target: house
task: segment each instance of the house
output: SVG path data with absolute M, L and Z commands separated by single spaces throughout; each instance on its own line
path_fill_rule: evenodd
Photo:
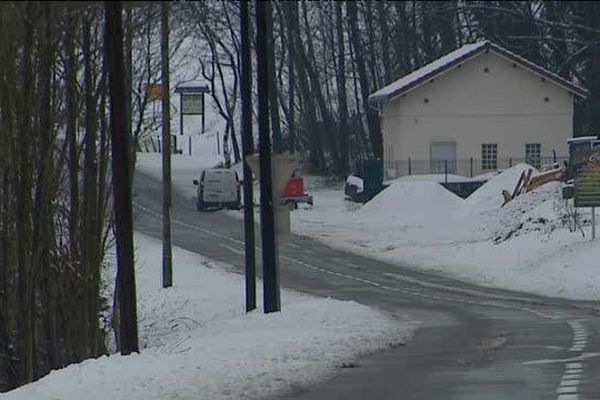
M 369 96 L 369 103 L 379 108 L 382 128 L 385 173 L 388 178 L 409 174 L 449 172 L 470 176 L 505 168 L 524 161 L 538 167 L 546 161 L 566 159 L 568 155 L 568 139 L 573 137 L 573 118 L 574 102 L 587 96 L 587 90 L 489 41 L 480 41 L 462 47 L 378 90 Z

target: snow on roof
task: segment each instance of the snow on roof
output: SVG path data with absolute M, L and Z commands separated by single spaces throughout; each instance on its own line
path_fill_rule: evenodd
M 583 136 L 585 137 L 580 137 L 568 139 L 567 142 L 569 143 L 573 143 L 586 142 L 596 140 L 598 139 L 598 136 Z
M 380 89 L 369 96 L 369 101 L 377 101 L 381 99 L 388 98 L 404 91 L 418 83 L 423 79 L 432 77 L 444 71 L 448 66 L 457 62 L 457 60 L 464 60 L 475 54 L 477 50 L 485 46 L 487 42 L 483 41 L 465 45 L 418 69 L 396 81 Z
M 536 74 L 548 79 L 561 86 L 580 97 L 587 97 L 587 90 L 529 61 L 502 47 L 488 41 L 480 41 L 471 44 L 467 44 L 414 71 L 394 82 L 376 91 L 369 96 L 369 103 L 376 103 L 382 101 L 389 101 L 392 97 L 396 97 L 421 84 L 427 80 L 432 79 L 445 72 L 452 67 L 478 55 L 484 51 L 489 49 L 499 55 L 504 57 Z
M 198 81 L 187 81 L 189 82 L 184 82 L 176 84 L 175 92 L 177 93 L 181 92 L 194 93 L 207 93 L 210 91 L 209 87 L 206 82 Z

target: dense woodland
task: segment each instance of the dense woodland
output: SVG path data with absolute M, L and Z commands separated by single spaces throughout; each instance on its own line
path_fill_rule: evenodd
M 104 11 L 101 3 L 4 2 L 0 4 L 0 182 L 0 392 L 39 378 L 50 370 L 107 352 L 106 339 L 114 322 L 104 318 L 112 308 L 112 296 L 103 295 L 101 274 L 113 228 L 107 69 L 104 53 Z M 377 110 L 368 106 L 367 97 L 372 91 L 464 44 L 485 37 L 566 78 L 575 80 L 590 90 L 590 97 L 576 106 L 576 134 L 600 133 L 600 2 L 431 1 L 301 2 L 271 2 L 273 30 L 270 65 L 271 87 L 271 127 L 275 149 L 298 152 L 306 168 L 315 173 L 342 175 L 349 171 L 354 160 L 383 154 Z M 233 147 L 232 161 L 240 161 L 240 67 L 239 2 L 174 2 L 172 11 L 171 56 L 185 47 L 192 53 L 199 79 L 207 81 Z M 129 134 L 133 143 L 156 130 L 159 122 L 147 112 L 151 104 L 145 87 L 160 82 L 160 3 L 135 2 L 123 9 L 125 62 L 130 123 Z
M 383 155 L 377 110 L 367 104 L 368 95 L 379 88 L 463 45 L 477 40 L 488 39 L 532 61 L 565 78 L 576 81 L 590 91 L 589 99 L 577 105 L 575 135 L 600 133 L 600 54 L 600 2 L 438 1 L 365 1 L 361 2 L 273 2 L 273 80 L 278 94 L 271 99 L 271 114 L 276 116 L 273 128 L 274 140 L 280 131 L 286 148 L 301 152 L 306 168 L 315 173 L 343 175 L 351 168 L 350 160 Z M 174 36 L 196 37 L 194 49 L 202 67 L 198 77 L 210 82 L 220 113 L 227 122 L 227 132 L 239 135 L 238 122 L 239 106 L 239 54 L 238 5 L 230 2 L 189 2 L 175 6 Z

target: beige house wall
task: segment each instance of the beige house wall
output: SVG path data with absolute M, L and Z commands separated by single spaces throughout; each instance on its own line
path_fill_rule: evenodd
M 404 163 L 410 156 L 415 167 L 420 160 L 429 160 L 431 143 L 438 141 L 456 141 L 456 160 L 481 159 L 481 144 L 495 142 L 498 146 L 498 159 L 508 158 L 525 159 L 525 143 L 541 143 L 542 157 L 551 157 L 554 150 L 558 156 L 566 156 L 568 152 L 567 139 L 573 137 L 573 95 L 565 89 L 490 51 L 469 60 L 436 78 L 394 99 L 381 110 L 384 153 L 384 165 L 389 168 L 397 159 Z M 464 162 L 459 164 L 460 173 L 468 175 Z

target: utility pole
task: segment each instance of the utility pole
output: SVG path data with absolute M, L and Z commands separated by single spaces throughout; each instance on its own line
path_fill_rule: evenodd
M 289 141 L 288 145 L 290 154 L 295 153 L 295 121 L 294 110 L 295 88 L 294 62 L 295 52 L 294 36 L 292 32 L 288 32 L 288 103 L 288 113 Z M 285 7 L 289 7 L 291 9 L 288 13 L 289 16 L 293 12 L 294 12 L 292 8 L 297 8 L 296 4 L 287 3 L 282 5 Z
M 131 183 L 130 142 L 127 113 L 124 59 L 123 46 L 122 9 L 120 1 L 106 1 L 105 6 L 105 56 L 108 62 L 110 101 L 110 119 L 112 158 L 112 171 L 116 232 L 117 266 L 116 289 L 118 293 L 120 316 L 120 350 L 122 355 L 127 355 L 133 352 L 139 352 L 138 339 L 136 294 L 134 262 Z
M 245 247 L 245 258 L 246 312 L 253 311 L 256 307 L 256 277 L 255 254 L 253 186 L 253 179 L 251 170 L 246 161 L 246 157 L 253 153 L 252 116 L 252 95 L 251 60 L 251 46 L 249 12 L 249 2 L 241 0 L 240 5 L 241 39 L 241 73 L 242 129 L 243 173 L 244 217 Z
M 258 114 L 260 170 L 261 214 L 263 281 L 264 309 L 265 313 L 280 311 L 280 297 L 274 215 L 273 202 L 273 186 L 271 160 L 271 145 L 269 123 L 269 85 L 268 50 L 269 40 L 268 30 L 272 29 L 271 22 L 271 3 L 267 1 L 257 1 L 255 6 L 256 12 L 257 40 L 257 64 Z
M 172 286 L 172 254 L 171 233 L 170 212 L 172 205 L 171 172 L 171 145 L 170 122 L 170 93 L 169 70 L 169 22 L 170 2 L 166 1 L 161 1 L 161 52 L 162 94 L 161 98 L 162 104 L 162 135 L 163 149 L 162 153 L 163 179 L 163 245 L 162 280 L 162 287 L 167 288 Z

